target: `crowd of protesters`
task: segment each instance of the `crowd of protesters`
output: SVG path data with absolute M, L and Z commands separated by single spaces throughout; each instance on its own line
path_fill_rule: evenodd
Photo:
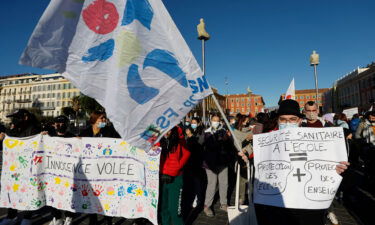
M 249 183 L 246 173 L 246 166 L 253 164 L 253 150 L 252 143 L 253 135 L 290 127 L 310 127 L 321 128 L 334 126 L 343 128 L 347 142 L 350 163 L 353 168 L 363 168 L 369 190 L 375 190 L 375 109 L 361 115 L 355 114 L 349 121 L 344 113 L 320 117 L 319 107 L 313 102 L 307 102 L 301 114 L 297 101 L 287 100 L 281 102 L 278 112 L 265 113 L 261 112 L 254 117 L 239 114 L 234 117 L 228 117 L 230 127 L 226 126 L 219 114 L 210 114 L 209 123 L 205 124 L 197 117 L 187 117 L 178 125 L 165 134 L 153 148 L 161 148 L 159 200 L 159 223 L 176 225 L 191 223 L 190 217 L 193 211 L 202 210 L 207 217 L 214 217 L 213 205 L 217 191 L 219 196 L 220 210 L 227 211 L 232 188 L 234 180 L 230 177 L 235 173 L 236 163 L 240 163 L 240 204 L 247 204 L 249 194 L 246 187 Z M 0 126 L 1 140 L 5 134 L 15 137 L 25 137 L 39 134 L 62 137 L 120 137 L 106 117 L 104 112 L 96 111 L 91 114 L 87 128 L 76 134 L 71 133 L 69 125 L 70 121 L 66 116 L 58 116 L 48 125 L 40 125 L 34 115 L 25 109 L 20 109 L 7 117 L 11 118 L 11 125 L 6 129 Z M 317 210 L 289 209 L 260 205 L 255 205 L 256 212 L 259 224 L 312 224 L 316 225 L 325 224 L 327 217 L 333 225 L 339 223 L 332 210 Z M 50 209 L 53 216 L 52 225 L 70 225 L 76 214 L 55 209 Z M 7 217 L 2 220 L 0 224 L 14 224 L 19 222 L 17 210 L 8 209 Z M 30 219 L 33 212 L 25 212 L 21 225 L 32 224 Z M 336 169 L 339 174 L 345 171 L 349 163 L 343 161 Z M 97 215 L 89 215 L 90 224 L 97 224 Z M 236 148 L 230 128 L 241 146 Z M 106 224 L 112 224 L 112 217 L 105 217 Z M 143 224 L 145 220 L 135 220 L 134 223 Z

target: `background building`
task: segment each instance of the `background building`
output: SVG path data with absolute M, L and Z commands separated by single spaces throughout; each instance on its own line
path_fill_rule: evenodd
M 206 114 L 206 118 L 209 118 L 209 115 L 213 113 L 219 113 L 219 110 L 218 110 L 216 105 L 213 100 L 211 95 L 209 96 L 203 100 L 205 102 Z M 201 101 L 200 103 L 195 106 L 188 115 L 189 116 L 191 117 L 196 116 L 202 117 L 203 113 L 203 105 Z M 219 93 L 217 89 L 212 87 L 213 94 L 214 94 L 219 103 L 219 104 L 224 111 L 225 109 L 226 100 L 225 96 L 224 96 L 220 94 Z
M 236 94 L 226 95 L 227 101 L 226 106 L 227 104 L 227 110 L 231 116 L 239 113 L 247 115 L 251 113 L 252 116 L 254 116 L 258 113 L 264 111 L 265 104 L 262 96 L 261 95 L 253 94 L 249 89 L 247 94 Z
M 44 75 L 28 74 L 21 74 L 19 75 L 15 75 L 0 77 L 0 101 L 2 104 L 0 108 L 0 119 L 6 122 L 10 121 L 5 117 L 16 109 L 21 108 L 25 108 L 29 109 L 32 108 L 41 110 L 43 116 L 49 116 L 53 117 L 61 114 L 62 107 L 67 107 L 72 105 L 71 99 L 75 96 L 80 95 L 80 91 L 76 88 L 67 80 L 59 74 L 48 74 Z
M 335 81 L 332 88 L 332 92 L 331 96 L 332 100 L 332 108 L 333 112 L 340 112 L 345 109 L 354 107 L 358 107 L 360 112 L 367 111 L 371 106 L 375 99 L 375 61 L 364 68 L 358 68 Z
M 301 111 L 302 110 L 305 104 L 309 101 L 316 101 L 316 89 L 305 89 L 303 90 L 296 90 L 295 92 L 296 98 L 295 100 L 299 103 L 300 107 Z M 323 88 L 318 90 L 318 104 L 320 109 L 322 110 L 322 108 L 324 100 L 323 93 L 329 91 L 329 88 Z M 280 98 L 279 102 L 283 100 L 285 95 L 285 93 L 281 95 Z

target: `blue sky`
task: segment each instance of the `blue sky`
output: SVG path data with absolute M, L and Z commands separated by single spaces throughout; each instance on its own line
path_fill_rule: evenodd
M 288 0 L 163 0 L 173 19 L 199 62 L 201 62 L 201 43 L 197 39 L 196 27 L 201 17 L 205 18 L 207 29 L 213 38 L 206 43 L 207 58 L 206 65 L 208 78 L 212 86 L 218 88 L 221 93 L 226 94 L 225 76 L 229 78 L 228 93 L 245 93 L 248 85 L 255 93 L 263 96 L 267 106 L 276 105 L 280 94 L 285 91 L 294 76 L 297 89 L 314 88 L 313 69 L 309 65 L 309 56 L 314 49 L 320 54 L 321 63 L 318 67 L 319 87 L 330 87 L 335 80 L 356 68 L 364 66 L 375 60 L 375 19 L 373 12 L 375 1 L 371 0 L 318 0 L 312 1 Z M 33 30 L 49 0 L 3 0 L 0 4 L 0 26 L 1 30 L 0 43 L 0 75 L 7 75 L 31 72 L 40 73 L 48 73 L 48 71 L 18 65 L 18 60 Z

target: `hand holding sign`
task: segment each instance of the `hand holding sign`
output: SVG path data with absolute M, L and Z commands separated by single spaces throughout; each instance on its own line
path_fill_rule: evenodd
M 336 172 L 339 174 L 343 173 L 343 171 L 344 173 L 347 168 L 348 170 L 348 166 L 351 164 L 349 162 L 345 161 L 341 161 L 340 164 L 339 163 L 336 167 Z

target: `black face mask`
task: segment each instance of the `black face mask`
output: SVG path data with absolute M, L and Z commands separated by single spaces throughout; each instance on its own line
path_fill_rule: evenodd
M 22 125 L 23 121 L 22 119 L 15 117 L 13 117 L 11 123 L 14 124 L 15 127 L 20 127 Z
M 68 127 L 66 126 L 68 125 L 64 124 L 56 127 L 56 131 L 59 133 L 65 133 L 66 132 Z

